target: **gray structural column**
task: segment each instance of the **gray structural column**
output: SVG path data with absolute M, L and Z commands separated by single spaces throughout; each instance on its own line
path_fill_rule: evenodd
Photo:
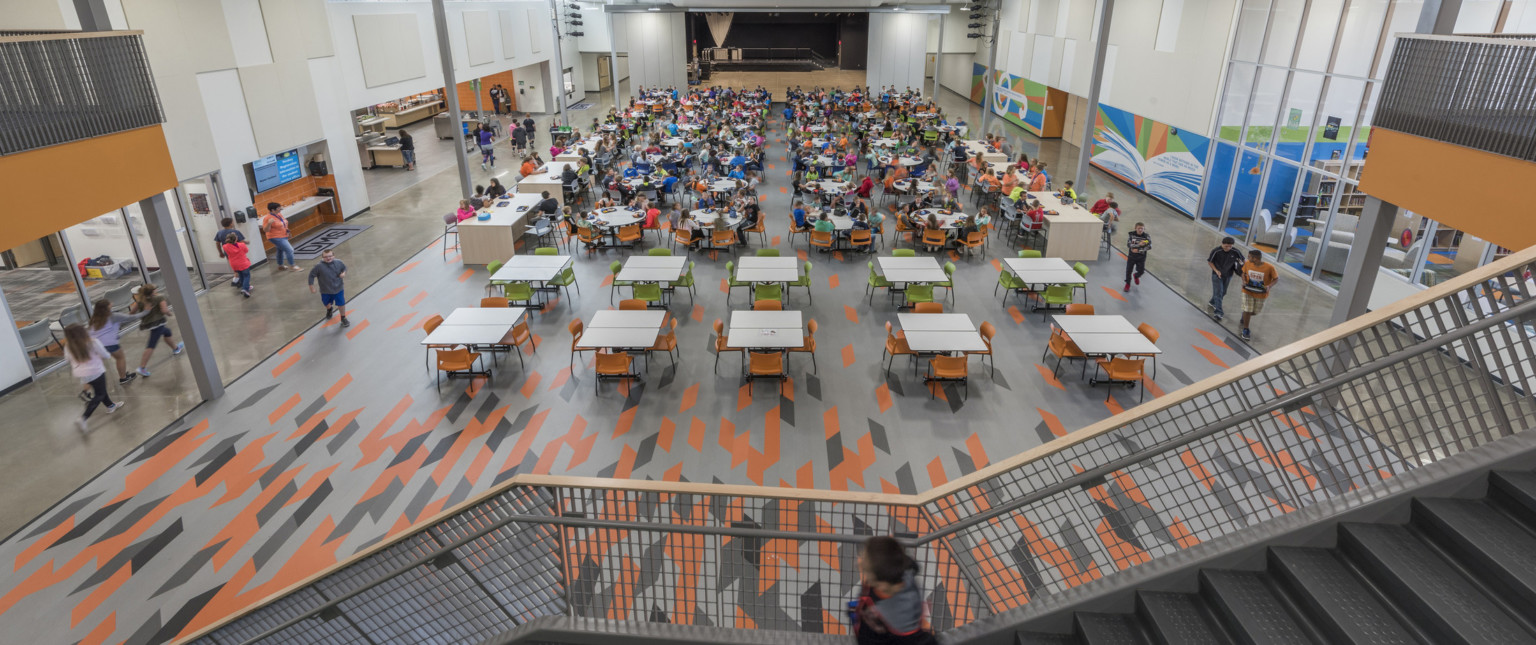
M 1360 215 L 1331 318 L 1332 324 L 1338 324 L 1363 314 L 1368 310 L 1369 300 L 1379 273 L 1381 259 L 1398 212 L 1398 206 L 1380 200 L 1373 196 L 1368 196 L 1363 210 Z M 1424 0 L 1415 33 L 1445 35 L 1452 35 L 1462 0 Z
M 1399 210 L 1397 206 L 1368 196 L 1359 217 L 1332 315 L 1331 324 L 1339 324 L 1366 312 L 1388 239 Z
M 462 128 L 462 114 L 459 104 L 449 40 L 444 0 L 431 0 L 432 5 L 439 56 L 443 74 L 445 100 L 450 118 L 454 121 L 453 136 L 456 160 L 461 188 L 462 198 L 467 199 L 472 196 L 472 184 Z
M 559 0 L 549 0 L 551 27 L 553 38 L 553 66 L 551 84 L 554 89 L 562 126 L 570 127 L 571 123 L 568 116 L 566 94 L 564 84 L 564 71 L 562 45 L 562 35 L 560 31 L 559 8 Z
M 935 56 L 935 67 L 933 85 L 932 91 L 929 95 L 930 100 L 935 100 L 939 93 L 942 70 L 944 51 L 944 29 L 949 7 L 945 6 L 946 12 L 938 14 L 939 28 L 937 43 L 937 52 Z
M 1086 118 L 1083 123 L 1083 132 L 1080 142 L 1078 164 L 1073 174 L 1075 188 L 1080 194 L 1087 189 L 1087 175 L 1093 150 L 1094 130 L 1098 108 L 1113 11 L 1114 0 L 1102 0 L 1101 12 L 1098 17 L 1099 27 L 1096 38 L 1093 63 L 1090 76 Z
M 1000 19 L 1001 7 L 994 9 L 992 32 L 990 39 L 990 49 L 987 68 L 987 74 L 984 80 L 984 90 L 980 131 L 984 137 L 988 132 L 988 128 L 993 112 L 993 100 L 992 95 L 995 88 L 995 82 L 997 74 L 996 65 L 997 53 L 1001 31 Z
M 188 262 L 179 243 L 178 218 L 162 193 L 139 201 L 152 246 L 159 261 L 160 273 L 164 280 L 167 299 L 173 310 L 179 333 L 179 340 L 186 345 L 185 356 L 189 363 L 200 394 L 205 401 L 222 397 L 224 389 L 202 314 L 198 306 L 195 290 L 185 270 Z
M 606 14 L 605 17 L 608 21 L 610 34 L 610 67 L 611 89 L 614 107 L 620 109 L 624 105 L 621 101 L 619 83 L 620 85 L 617 45 L 616 24 L 615 19 L 618 14 Z

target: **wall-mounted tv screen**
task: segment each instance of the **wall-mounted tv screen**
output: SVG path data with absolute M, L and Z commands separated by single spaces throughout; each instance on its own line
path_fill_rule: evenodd
M 252 163 L 252 168 L 255 191 L 259 193 L 300 178 L 302 174 L 299 152 L 295 149 L 260 159 Z

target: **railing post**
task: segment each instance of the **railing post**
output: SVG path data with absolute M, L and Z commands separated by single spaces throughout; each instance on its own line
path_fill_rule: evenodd
M 568 546 L 569 534 L 575 527 L 563 525 L 557 525 L 560 542 L 561 580 L 561 596 L 565 599 L 566 617 L 575 617 L 574 604 L 570 593 L 572 586 L 571 567 Z M 553 517 L 561 517 L 563 507 L 564 487 L 551 487 L 554 494 L 555 506 L 552 513 Z
M 950 558 L 954 563 L 966 585 L 971 589 L 972 595 L 978 598 L 983 609 L 990 614 L 998 613 L 984 585 L 976 578 L 973 570 L 961 561 L 960 554 L 950 545 L 949 540 L 954 539 L 954 534 L 942 539 L 942 543 L 935 546 L 949 552 Z M 924 505 L 919 507 L 929 527 L 938 526 L 929 509 Z

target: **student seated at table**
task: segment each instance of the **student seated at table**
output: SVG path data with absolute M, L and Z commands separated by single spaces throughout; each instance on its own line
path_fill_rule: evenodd
M 830 233 L 835 232 L 836 228 L 835 224 L 831 221 L 827 212 L 823 210 L 818 216 L 813 226 L 813 230 L 817 232 Z
M 495 178 L 489 179 L 489 184 L 486 190 L 486 195 L 492 200 L 499 198 L 507 194 L 506 188 L 500 184 L 499 180 Z
M 537 173 L 538 164 L 535 164 L 532 157 L 525 157 L 520 167 L 520 177 L 527 177 Z
M 936 213 L 930 211 L 925 219 L 919 220 L 918 231 L 921 238 L 921 233 L 929 229 L 941 229 L 941 225 L 937 217 Z M 940 248 L 929 245 L 925 245 L 925 249 L 931 252 L 938 252 Z
M 696 249 L 698 245 L 707 235 L 694 219 L 691 213 L 683 213 L 677 229 L 686 232 L 690 234 L 689 249 Z
M 459 206 L 455 214 L 458 222 L 462 222 L 468 219 L 475 217 L 475 213 L 476 209 L 472 207 L 470 200 L 465 199 L 459 201 Z
M 731 224 L 728 215 L 734 212 L 732 208 L 719 208 L 716 212 L 714 220 L 712 224 L 714 232 L 731 230 Z
M 570 185 L 577 181 L 578 175 L 577 170 L 568 163 L 561 174 L 561 184 Z
M 793 206 L 792 215 L 797 229 L 804 229 L 807 225 L 807 213 L 801 201 L 796 200 Z

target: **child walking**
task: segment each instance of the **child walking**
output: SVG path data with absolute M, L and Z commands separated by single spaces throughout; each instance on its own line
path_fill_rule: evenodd
M 112 414 L 122 407 L 123 403 L 114 403 L 108 395 L 105 369 L 103 361 L 111 357 L 100 341 L 90 335 L 82 325 L 70 324 L 64 328 L 65 340 L 65 354 L 74 376 L 91 387 L 93 395 L 86 403 L 82 416 L 76 420 L 77 429 L 83 434 L 88 432 L 88 420 L 100 404 L 105 404 L 107 411 Z
M 251 262 L 248 256 L 248 244 L 242 240 L 226 239 L 221 249 L 228 261 L 230 268 L 236 275 L 237 285 L 242 295 L 247 298 L 251 297 Z
M 165 338 L 169 343 L 174 335 L 168 325 L 168 316 L 171 312 L 171 307 L 164 297 L 159 295 L 157 287 L 151 283 L 144 283 L 140 287 L 129 313 L 144 313 L 141 323 L 141 328 L 146 329 L 149 335 L 141 360 L 141 364 L 136 371 L 140 377 L 151 377 L 147 365 L 157 346 L 160 338 Z M 178 341 L 173 348 L 173 355 L 180 355 L 184 350 L 184 344 Z
M 350 327 L 350 322 L 347 317 L 344 289 L 344 281 L 346 270 L 345 264 L 336 260 L 331 250 L 324 250 L 321 256 L 321 262 L 316 264 L 310 271 L 308 282 L 311 293 L 320 293 L 322 303 L 326 308 L 326 320 L 330 319 L 339 308 L 341 316 L 340 323 L 341 327 Z
M 853 630 L 859 645 L 929 645 L 938 643 L 929 626 L 927 605 L 916 581 L 918 566 L 894 537 L 876 536 L 866 542 L 860 560 L 862 583 L 860 595 L 850 612 L 854 621 Z

